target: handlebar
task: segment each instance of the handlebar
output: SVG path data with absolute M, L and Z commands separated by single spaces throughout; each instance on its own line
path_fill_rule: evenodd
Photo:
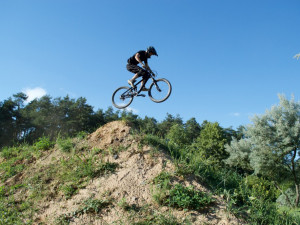
M 145 70 L 151 75 L 155 77 L 156 75 L 157 77 L 157 73 L 152 71 L 150 68 L 146 68 Z

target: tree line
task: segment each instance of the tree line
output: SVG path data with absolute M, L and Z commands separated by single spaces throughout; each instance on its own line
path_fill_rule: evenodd
M 191 142 L 199 135 L 200 131 L 209 121 L 204 121 L 201 126 L 194 118 L 189 119 L 185 124 L 179 115 L 175 116 L 167 114 L 165 119 L 160 123 L 154 118 L 149 117 L 141 118 L 131 112 L 116 110 L 115 112 L 111 106 L 106 110 L 101 109 L 94 111 L 93 107 L 87 103 L 86 98 L 80 97 L 77 99 L 73 99 L 68 96 L 64 97 L 53 98 L 47 95 L 33 101 L 26 103 L 28 96 L 23 93 L 17 93 L 5 100 L 0 102 L 0 147 L 13 145 L 22 142 L 32 143 L 38 139 L 44 136 L 48 137 L 53 140 L 59 135 L 63 137 L 68 136 L 73 136 L 80 132 L 91 132 L 108 122 L 121 119 L 125 119 L 130 122 L 137 128 L 144 132 L 153 134 L 164 137 L 174 124 L 181 126 L 187 131 L 185 135 L 186 142 Z M 238 132 L 230 128 L 224 129 L 222 128 L 225 135 L 229 141 L 232 135 L 238 136 Z
M 18 93 L 1 102 L 0 103 L 0 146 L 8 146 L 24 141 L 31 143 L 40 137 L 45 136 L 49 137 L 52 139 L 56 138 L 58 134 L 64 136 L 69 135 L 73 135 L 77 132 L 82 131 L 88 131 L 99 125 L 104 124 L 104 118 L 110 116 L 111 111 L 107 111 L 105 115 L 102 111 L 94 112 L 92 107 L 86 103 L 86 98 L 71 99 L 69 96 L 62 98 L 53 98 L 49 96 L 45 96 L 39 99 L 35 99 L 27 104 L 25 104 L 27 97 L 24 93 Z

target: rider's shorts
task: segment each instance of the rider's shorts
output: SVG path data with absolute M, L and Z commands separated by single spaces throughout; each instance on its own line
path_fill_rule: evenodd
M 143 78 L 145 78 L 149 77 L 148 73 L 145 70 L 138 66 L 133 64 L 127 64 L 127 67 L 126 65 L 127 70 L 135 74 L 136 74 L 137 72 L 138 76 L 143 76 Z

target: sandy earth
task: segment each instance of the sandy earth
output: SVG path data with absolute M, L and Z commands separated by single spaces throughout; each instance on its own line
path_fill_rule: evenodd
M 97 148 L 117 152 L 112 154 L 108 154 L 104 160 L 116 163 L 119 165 L 117 169 L 114 173 L 103 176 L 90 181 L 84 189 L 80 189 L 78 193 L 67 200 L 59 196 L 51 198 L 41 204 L 39 213 L 35 215 L 36 224 L 42 222 L 48 224 L 55 224 L 55 219 L 62 214 L 70 215 L 70 213 L 75 212 L 83 201 L 91 197 L 98 199 L 112 199 L 112 204 L 107 208 L 103 209 L 97 216 L 86 214 L 80 216 L 72 219 L 70 224 L 129 224 L 137 218 L 143 218 L 143 213 L 148 212 L 167 215 L 171 213 L 180 221 L 187 217 L 194 224 L 217 224 L 221 225 L 230 224 L 242 224 L 225 210 L 225 204 L 221 197 L 213 195 L 215 203 L 204 212 L 189 210 L 178 210 L 164 206 L 160 206 L 153 200 L 153 187 L 152 180 L 164 170 L 174 174 L 175 168 L 169 156 L 161 151 L 155 151 L 149 146 L 141 146 L 137 138 L 130 133 L 131 128 L 121 121 L 116 121 L 107 124 L 88 136 L 84 143 L 91 148 Z M 59 159 L 59 150 L 52 152 L 36 161 L 31 171 L 34 172 L 34 167 L 39 168 L 43 165 L 48 165 L 53 163 L 53 158 Z M 179 182 L 187 186 L 193 185 L 198 190 L 210 192 L 192 177 L 178 177 L 174 182 Z M 127 204 L 140 209 L 145 207 L 145 210 L 133 216 L 132 212 L 125 211 L 119 203 L 125 200 Z M 20 179 L 27 174 L 25 173 L 19 177 L 13 179 Z

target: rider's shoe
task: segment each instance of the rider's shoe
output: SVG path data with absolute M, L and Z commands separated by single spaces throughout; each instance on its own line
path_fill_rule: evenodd
M 149 91 L 149 89 L 145 87 L 141 90 L 144 91 Z
M 135 83 L 131 80 L 129 80 L 127 81 L 130 86 L 134 88 L 134 84 L 132 83 Z

